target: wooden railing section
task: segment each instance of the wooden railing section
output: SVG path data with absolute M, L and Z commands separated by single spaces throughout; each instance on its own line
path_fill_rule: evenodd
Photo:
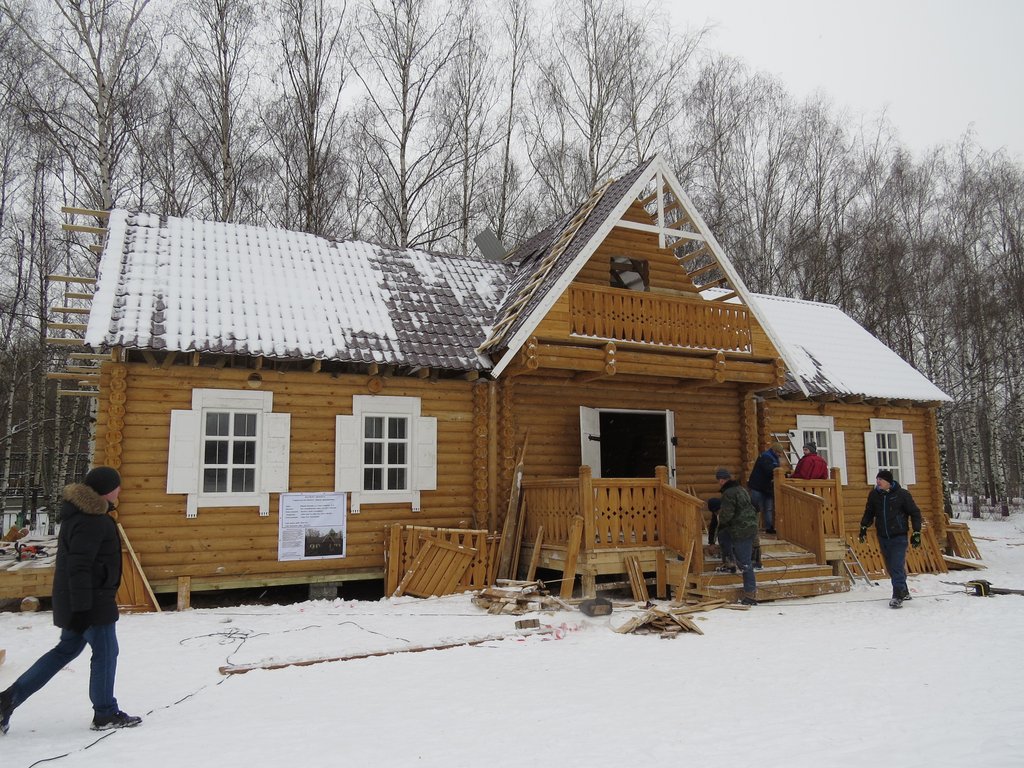
M 703 566 L 702 532 L 703 528 L 702 501 L 696 497 L 673 488 L 667 484 L 667 469 L 659 466 L 656 478 L 592 478 L 590 466 L 582 466 L 577 479 L 523 479 L 521 492 L 525 509 L 524 542 L 534 542 L 540 525 L 544 527 L 544 546 L 567 546 L 574 516 L 581 515 L 585 521 L 581 552 L 630 547 L 667 547 L 685 556 L 692 548 L 694 560 L 690 567 L 699 574 Z
M 602 286 L 574 284 L 569 288 L 570 334 L 605 339 L 663 345 L 673 347 L 701 348 L 737 352 L 750 352 L 752 343 L 750 317 L 746 307 L 741 305 L 618 289 Z
M 775 489 L 785 486 L 795 488 L 822 498 L 821 520 L 825 537 L 843 538 L 845 534 L 843 519 L 843 506 L 841 477 L 839 468 L 832 467 L 829 479 L 810 480 L 787 478 L 782 468 L 776 468 L 774 475 Z M 779 510 L 778 491 L 776 491 L 776 515 L 778 518 Z
M 815 555 L 816 562 L 820 565 L 825 564 L 825 529 L 823 525 L 824 502 L 821 497 L 785 483 L 780 484 L 776 483 L 775 490 L 776 509 L 775 514 L 775 526 L 780 538 L 802 547 Z

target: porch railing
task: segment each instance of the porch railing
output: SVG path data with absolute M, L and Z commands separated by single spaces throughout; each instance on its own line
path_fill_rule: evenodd
M 658 466 L 656 478 L 592 478 L 590 466 L 582 466 L 576 479 L 523 479 L 521 489 L 525 512 L 524 541 L 535 541 L 540 525 L 544 526 L 544 545 L 567 546 L 573 518 L 579 514 L 585 519 L 581 551 L 636 547 L 666 546 L 685 556 L 693 545 L 695 562 L 690 567 L 698 573 L 702 567 L 703 502 L 696 497 L 673 488 L 667 484 L 667 469 Z
M 825 531 L 822 521 L 823 500 L 818 496 L 790 485 L 784 483 L 775 485 L 776 508 L 775 526 L 779 536 L 784 540 L 797 544 L 815 555 L 816 562 L 820 565 L 825 564 Z
M 825 537 L 842 537 L 846 534 L 843 519 L 843 507 L 841 475 L 838 468 L 833 467 L 830 471 L 829 479 L 810 480 L 787 478 L 781 468 L 776 469 L 774 477 L 775 489 L 784 486 L 793 487 L 815 495 L 822 499 L 821 519 Z
M 570 334 L 614 340 L 640 342 L 677 347 L 700 348 L 739 352 L 751 352 L 751 326 L 747 308 L 740 305 L 652 293 L 622 290 L 602 286 L 574 284 L 569 287 L 570 321 Z

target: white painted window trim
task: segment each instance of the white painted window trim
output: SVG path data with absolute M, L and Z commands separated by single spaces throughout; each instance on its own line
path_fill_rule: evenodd
M 202 507 L 258 507 L 260 516 L 269 516 L 269 493 L 287 492 L 290 451 L 290 414 L 273 414 L 273 392 L 197 388 L 192 390 L 192 410 L 171 410 L 167 487 L 167 494 L 187 494 L 186 517 L 195 518 Z M 257 440 L 256 491 L 249 493 L 206 493 L 202 492 L 203 413 L 208 410 L 235 412 L 254 412 L 258 414 L 256 433 Z
M 414 397 L 355 395 L 353 399 L 353 414 L 336 416 L 335 469 L 335 491 L 350 493 L 352 514 L 358 514 L 363 504 L 411 504 L 413 513 L 421 510 L 421 491 L 437 489 L 437 418 L 421 416 L 421 399 Z M 363 489 L 363 420 L 365 416 L 406 416 L 409 420 L 408 488 L 401 491 L 368 491 Z
M 841 484 L 845 485 L 848 481 L 847 463 L 845 445 L 845 432 L 835 430 L 835 417 L 829 416 L 802 414 L 797 414 L 797 428 L 788 432 L 791 449 L 789 458 L 791 463 L 791 467 L 795 467 L 797 462 L 802 455 L 803 439 L 802 434 L 804 430 L 812 431 L 825 431 L 829 433 L 829 449 L 830 455 L 829 466 L 839 468 Z
M 896 419 L 870 419 L 869 424 L 870 431 L 864 433 L 864 443 L 866 470 L 866 480 L 868 485 L 874 485 L 878 470 L 876 434 L 881 433 L 896 433 L 898 437 L 899 470 L 900 474 L 899 484 L 905 488 L 916 483 L 916 461 L 913 434 L 904 432 L 903 421 Z

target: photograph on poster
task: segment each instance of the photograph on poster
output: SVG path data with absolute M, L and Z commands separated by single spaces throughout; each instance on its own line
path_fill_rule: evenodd
M 279 507 L 279 540 L 278 557 L 279 561 L 336 558 L 346 557 L 346 493 L 281 493 Z

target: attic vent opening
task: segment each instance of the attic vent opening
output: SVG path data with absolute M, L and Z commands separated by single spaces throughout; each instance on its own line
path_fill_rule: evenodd
M 649 290 L 649 265 L 646 259 L 636 259 L 625 256 L 612 256 L 610 262 L 610 283 L 611 287 L 643 292 Z

